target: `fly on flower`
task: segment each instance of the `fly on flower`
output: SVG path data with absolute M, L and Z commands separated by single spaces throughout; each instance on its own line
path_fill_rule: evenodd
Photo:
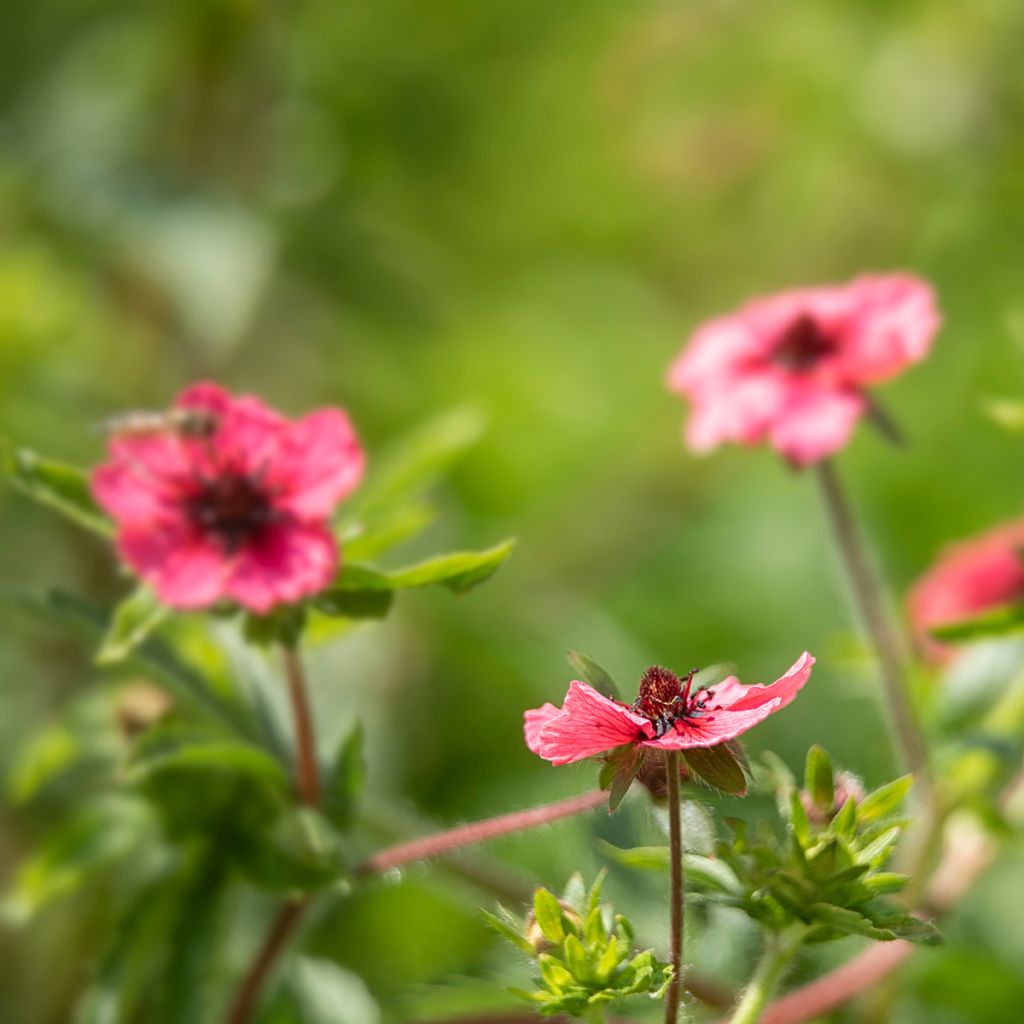
M 109 437 L 140 437 L 173 432 L 179 433 L 184 437 L 201 439 L 211 438 L 218 428 L 218 418 L 212 410 L 187 407 L 173 407 L 163 411 L 133 411 L 112 417 L 101 424 L 102 431 Z
M 184 390 L 160 424 L 155 420 L 113 432 L 108 442 L 110 460 L 93 472 L 92 485 L 97 502 L 117 521 L 117 548 L 126 565 L 152 586 L 165 604 L 184 609 L 201 608 L 226 599 L 261 614 L 317 593 L 333 580 L 339 563 L 339 551 L 328 521 L 335 505 L 360 482 L 365 457 L 347 416 L 341 409 L 321 409 L 293 422 L 252 396 L 234 396 L 212 383 L 201 383 Z

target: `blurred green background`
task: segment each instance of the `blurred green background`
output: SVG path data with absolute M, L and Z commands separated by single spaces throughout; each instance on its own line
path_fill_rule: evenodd
M 1022 447 L 981 415 L 985 398 L 1022 393 L 1024 332 L 1024 8 L 1015 0 L 934 3 L 539 0 L 334 2 L 41 0 L 0 6 L 0 395 L 4 435 L 83 466 L 102 457 L 96 423 L 124 409 L 163 408 L 183 384 L 207 376 L 296 414 L 323 403 L 347 406 L 371 455 L 437 412 L 468 405 L 486 418 L 486 433 L 442 488 L 439 523 L 410 554 L 519 536 L 514 558 L 489 585 L 461 600 L 435 590 L 403 596 L 392 619 L 319 651 L 311 665 L 325 746 L 359 717 L 367 723 L 373 800 L 428 824 L 453 823 L 579 792 L 595 782 L 592 767 L 552 769 L 523 748 L 521 710 L 562 696 L 570 677 L 563 652 L 580 647 L 630 684 L 652 660 L 680 668 L 731 659 L 747 681 L 773 680 L 807 647 L 820 663 L 801 701 L 751 735 L 750 750 L 773 749 L 795 766 L 814 740 L 874 785 L 894 771 L 870 670 L 852 630 L 812 482 L 762 451 L 731 450 L 698 462 L 679 443 L 684 408 L 663 387 L 666 368 L 694 324 L 756 292 L 900 267 L 935 281 L 946 321 L 932 357 L 879 395 L 910 437 L 898 452 L 863 427 L 840 463 L 895 588 L 903 590 L 945 541 L 1019 513 Z M 515 975 L 515 955 L 481 927 L 473 907 L 494 897 L 426 867 L 365 889 L 318 919 L 307 947 L 363 977 L 388 1021 L 415 1020 L 462 1008 L 510 1005 L 487 980 Z M 906 975 L 893 1021 L 938 1024 L 1017 1022 L 1024 989 L 1023 863 L 1009 856 L 949 923 L 946 949 L 921 953 Z M 52 905 L 23 930 L 0 930 L 0 1022 L 30 1024 L 68 1020 L 105 928 L 102 893 L 88 891 Z M 26 739 L 106 679 L 77 645 L 5 611 L 0 659 L 0 768 L 8 768 Z M 64 586 L 110 603 L 125 589 L 104 546 L 3 490 L 0 574 L 6 584 Z M 595 834 L 629 845 L 658 836 L 642 799 L 609 821 L 600 814 L 495 844 L 486 852 L 527 877 L 559 887 L 572 870 L 596 871 Z M 614 870 L 608 891 L 657 945 L 665 940 L 659 886 Z M 0 876 L 51 826 L 52 806 L 0 809 Z M 735 982 L 750 966 L 712 933 L 690 957 Z

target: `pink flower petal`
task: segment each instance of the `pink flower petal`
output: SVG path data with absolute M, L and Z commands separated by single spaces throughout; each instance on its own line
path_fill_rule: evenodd
M 280 488 L 279 503 L 300 518 L 324 518 L 330 515 L 336 503 L 356 487 L 362 476 L 365 461 L 364 454 L 348 417 L 341 410 L 325 409 L 311 414 L 289 426 L 276 457 L 272 477 L 273 486 Z
M 759 442 L 789 403 L 793 390 L 792 384 L 778 371 L 769 368 L 734 378 L 698 393 L 693 400 L 693 410 L 687 429 L 686 438 L 691 450 L 700 453 L 707 452 L 725 442 L 752 444 Z
M 112 462 L 98 468 L 92 475 L 91 484 L 92 494 L 103 509 L 113 518 L 121 522 L 147 523 L 174 513 L 170 503 L 168 488 L 157 481 L 149 479 L 125 462 Z
M 161 523 L 123 529 L 118 538 L 118 548 L 126 563 L 143 579 L 152 585 L 163 602 L 175 608 L 189 609 L 207 606 L 223 597 L 227 571 L 222 554 L 200 535 L 191 530 L 181 521 L 166 521 Z
M 227 594 L 240 604 L 258 613 L 265 613 L 278 604 L 293 602 L 322 590 L 330 584 L 336 574 L 339 560 L 336 542 L 327 527 L 314 523 L 285 522 L 266 529 L 259 539 L 243 547 L 234 558 L 226 588 Z
M 174 402 L 175 408 L 194 409 L 209 412 L 219 416 L 227 413 L 234 400 L 229 392 L 213 382 L 204 381 L 193 384 L 181 391 Z
M 713 711 L 701 716 L 677 722 L 672 730 L 659 739 L 645 741 L 641 745 L 660 749 L 675 750 L 697 747 L 710 747 L 734 738 L 747 731 L 768 717 L 782 706 L 781 701 L 777 698 L 756 707 L 740 710 L 726 708 Z
M 540 754 L 540 731 L 551 719 L 561 713 L 559 708 L 550 703 L 546 703 L 539 708 L 527 710 L 524 714 L 524 736 L 528 747 L 533 753 Z
M 777 710 L 791 703 L 810 676 L 816 660 L 809 652 L 804 652 L 779 680 L 767 685 L 744 685 L 735 677 L 729 677 L 713 688 L 714 697 L 711 705 L 712 709 L 722 708 L 731 711 L 744 711 L 758 708 L 765 704 L 778 701 L 772 710 Z
M 866 409 L 865 400 L 859 394 L 838 390 L 806 387 L 794 395 L 776 420 L 770 431 L 771 444 L 784 456 L 799 467 L 809 465 L 841 449 L 847 442 L 859 418 Z
M 908 274 L 895 274 L 886 276 L 864 276 L 850 284 L 852 313 L 845 327 L 841 364 L 845 379 L 850 382 L 873 383 L 893 376 L 926 356 L 941 323 L 933 288 L 927 282 Z
M 649 720 L 631 711 L 628 707 L 602 695 L 590 686 L 573 680 L 560 713 L 549 720 L 538 732 L 539 755 L 557 765 L 575 762 L 636 740 L 639 735 L 652 736 L 653 728 Z

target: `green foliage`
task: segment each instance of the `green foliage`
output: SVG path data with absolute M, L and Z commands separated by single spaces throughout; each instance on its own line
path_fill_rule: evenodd
M 17 448 L 3 441 L 0 453 L 4 469 L 13 488 L 31 499 L 51 508 L 77 524 L 106 537 L 113 535 L 113 526 L 93 499 L 86 474 L 78 469 L 23 448 Z
M 1024 630 L 1024 605 L 1007 605 L 991 609 L 971 618 L 938 626 L 929 631 L 938 640 L 948 643 L 972 642 L 980 639 L 1006 636 L 1016 634 Z
M 935 927 L 882 897 L 902 890 L 910 879 L 883 870 L 906 822 L 895 815 L 910 785 L 910 777 L 900 778 L 866 795 L 854 792 L 849 775 L 834 770 L 828 754 L 821 747 L 812 747 L 806 760 L 806 789 L 798 791 L 787 771 L 775 771 L 775 794 L 785 826 L 781 836 L 763 825 L 752 835 L 739 819 L 726 819 L 731 835 L 717 840 L 712 854 L 687 853 L 686 870 L 692 891 L 702 899 L 739 908 L 767 929 L 780 933 L 796 923 L 805 929 L 805 941 L 818 942 L 856 934 L 882 940 L 901 938 L 924 942 L 939 941 Z M 618 862 L 632 868 L 668 870 L 668 847 L 645 847 L 623 850 L 604 843 L 604 850 Z
M 340 745 L 323 781 L 322 806 L 323 812 L 335 827 L 343 831 L 351 828 L 355 821 L 358 804 L 365 782 L 364 740 L 362 726 L 357 723 Z
M 170 609 L 159 602 L 154 592 L 146 585 L 140 585 L 134 592 L 117 605 L 114 611 L 108 631 L 104 636 L 95 657 L 98 664 L 109 665 L 124 660 L 170 613 Z
M 747 794 L 749 768 L 741 744 L 735 739 L 706 748 L 696 747 L 681 751 L 681 755 L 693 777 L 715 790 L 733 796 L 743 796 Z
M 672 977 L 671 967 L 658 961 L 651 950 L 634 952 L 634 934 L 629 922 L 601 900 L 602 873 L 588 892 L 584 890 L 581 876 L 574 874 L 561 898 L 541 887 L 535 891 L 532 911 L 522 920 L 499 906 L 497 914 L 482 912 L 489 925 L 534 961 L 538 970 L 533 991 L 512 990 L 535 1005 L 543 1017 L 563 1014 L 582 1015 L 590 1009 L 633 995 L 644 994 L 661 999 Z
M 610 674 L 595 661 L 579 651 L 572 650 L 567 653 L 567 659 L 570 665 L 582 680 L 604 695 L 621 700 L 620 689 Z

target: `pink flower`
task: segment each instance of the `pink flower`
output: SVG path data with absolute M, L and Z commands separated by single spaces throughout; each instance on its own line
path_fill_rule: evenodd
M 136 425 L 129 416 L 109 440 L 110 460 L 93 472 L 92 487 L 97 501 L 117 521 L 117 546 L 122 559 L 170 605 L 183 609 L 204 607 L 227 598 L 261 614 L 282 603 L 293 602 L 323 589 L 337 572 L 339 553 L 327 521 L 336 503 L 360 482 L 365 459 L 348 417 L 340 409 L 323 409 L 291 422 L 253 396 L 234 397 L 211 382 L 186 388 L 165 418 L 140 416 Z
M 689 398 L 693 409 L 685 434 L 690 449 L 704 453 L 727 441 L 751 445 L 767 440 L 787 459 L 801 467 L 821 459 L 845 445 L 858 419 L 871 408 L 864 388 L 897 374 L 927 354 L 940 321 L 931 286 L 908 274 L 860 277 L 846 285 L 801 289 L 752 300 L 735 312 L 703 323 L 668 372 L 669 388 Z
M 953 652 L 951 648 L 935 640 L 930 634 L 931 629 L 966 619 L 998 606 L 1024 600 L 1024 520 L 1001 525 L 976 538 L 953 545 L 946 550 L 935 565 L 914 584 L 907 598 L 909 616 L 918 645 L 927 659 L 935 663 L 947 661 Z
M 655 666 L 648 669 L 641 680 L 637 699 L 631 706 L 603 695 L 584 682 L 573 681 L 561 709 L 549 703 L 524 713 L 524 733 L 528 749 L 559 766 L 597 755 L 626 744 L 666 750 L 713 746 L 738 736 L 793 701 L 809 677 L 815 659 L 806 651 L 782 678 L 767 686 L 745 686 L 731 676 L 710 690 L 691 691 L 692 674 L 683 681 L 669 670 Z

